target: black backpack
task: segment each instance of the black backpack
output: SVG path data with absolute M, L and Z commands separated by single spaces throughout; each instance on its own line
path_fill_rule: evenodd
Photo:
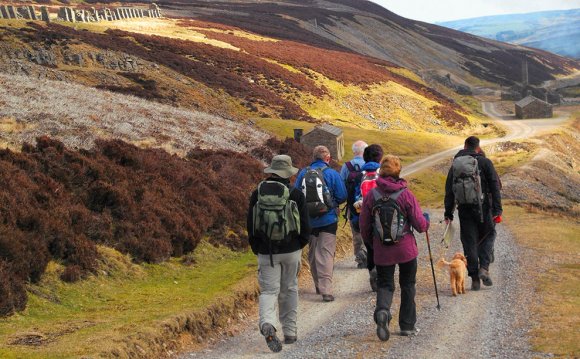
M 347 199 L 344 216 L 346 220 L 348 211 L 352 214 L 357 213 L 356 209 L 353 207 L 355 200 L 356 191 L 360 186 L 364 173 L 358 164 L 353 165 L 352 162 L 348 161 L 345 164 L 349 172 L 346 181 Z
M 393 245 L 399 242 L 407 232 L 404 232 L 404 228 L 407 222 L 406 217 L 397 203 L 398 197 L 407 189 L 404 188 L 389 195 L 383 195 L 378 188 L 373 188 L 370 194 L 374 197 L 374 202 L 372 210 L 373 222 L 373 231 L 376 237 L 385 245 Z
M 328 167 L 313 169 L 311 167 L 307 167 L 301 186 L 301 188 L 305 196 L 308 210 L 309 216 L 314 218 L 323 216 L 334 207 L 332 196 L 326 184 L 323 173 L 328 169 Z

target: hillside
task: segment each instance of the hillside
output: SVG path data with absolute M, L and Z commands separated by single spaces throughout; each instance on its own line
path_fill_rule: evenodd
M 0 63 L 4 72 L 74 82 L 101 89 L 128 94 L 171 105 L 203 111 L 226 118 L 245 122 L 252 118 L 292 119 L 313 122 L 323 121 L 370 129 L 406 130 L 451 133 L 458 129 L 479 126 L 481 118 L 455 101 L 428 87 L 410 71 L 388 62 L 348 52 L 319 48 L 295 42 L 264 37 L 212 23 L 155 19 L 147 21 L 130 21 L 69 26 L 14 23 L 19 26 L 0 26 L 0 35 L 4 40 L 0 46 Z
M 264 35 L 297 41 L 327 48 L 351 51 L 389 61 L 426 75 L 444 71 L 472 84 L 481 81 L 511 85 L 521 79 L 520 69 L 522 58 L 527 58 L 530 65 L 530 83 L 537 84 L 580 67 L 577 62 L 542 51 L 489 40 L 439 26 L 403 18 L 369 1 L 339 0 L 318 0 L 300 1 L 294 0 L 263 2 L 259 1 L 211 1 L 189 0 L 185 2 L 160 1 L 168 15 L 183 16 L 235 26 Z
M 494 16 L 476 18 L 439 23 L 439 25 L 487 38 L 536 48 L 573 58 L 580 59 L 580 8 L 571 10 L 564 10 Z

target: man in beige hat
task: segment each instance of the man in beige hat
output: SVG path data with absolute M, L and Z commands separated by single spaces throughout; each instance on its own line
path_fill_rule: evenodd
M 282 344 L 276 334 L 276 304 L 278 304 L 279 313 L 278 318 L 282 326 L 285 344 L 294 344 L 297 339 L 298 285 L 297 275 L 301 265 L 302 249 L 309 241 L 310 227 L 305 198 L 299 189 L 291 189 L 290 178 L 298 172 L 297 168 L 293 167 L 291 158 L 285 154 L 273 157 L 271 165 L 263 171 L 271 176 L 261 183 L 251 196 L 247 221 L 249 243 L 253 251 L 258 257 L 260 294 L 259 299 L 259 326 L 269 348 L 274 352 L 282 351 Z

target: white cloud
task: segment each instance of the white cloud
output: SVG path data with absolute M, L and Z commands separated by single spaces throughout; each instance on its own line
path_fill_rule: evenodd
M 522 13 L 551 10 L 564 9 L 580 8 L 580 0 L 559 0 L 541 1 L 519 0 L 441 0 L 437 1 L 421 0 L 371 0 L 402 16 L 413 19 L 429 22 L 444 21 L 494 15 L 516 13 Z

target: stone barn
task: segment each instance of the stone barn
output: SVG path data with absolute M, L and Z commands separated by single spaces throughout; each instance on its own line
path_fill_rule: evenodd
M 552 105 L 546 102 L 535 97 L 530 95 L 519 101 L 515 103 L 515 107 L 516 117 L 520 119 L 543 118 L 553 118 L 553 112 Z
M 345 152 L 343 131 L 339 128 L 328 124 L 324 124 L 315 127 L 313 130 L 301 136 L 299 142 L 313 148 L 319 145 L 327 146 L 333 159 L 339 161 L 343 158 Z

